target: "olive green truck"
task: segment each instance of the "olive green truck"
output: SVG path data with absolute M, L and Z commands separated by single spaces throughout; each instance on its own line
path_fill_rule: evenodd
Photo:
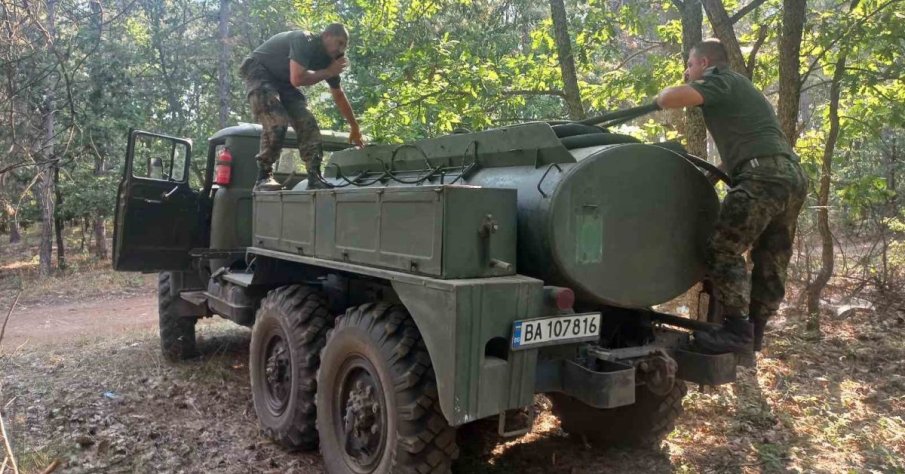
M 501 435 L 516 436 L 530 429 L 522 417 L 505 416 L 533 406 L 535 394 L 547 394 L 565 431 L 596 443 L 654 443 L 672 431 L 688 382 L 710 386 L 734 381 L 736 360 L 732 354 L 704 354 L 691 349 L 688 329 L 707 324 L 653 310 L 686 291 L 703 278 L 703 247 L 719 212 L 718 197 L 699 165 L 675 148 L 653 145 L 584 125 L 535 122 L 474 133 L 462 133 L 400 145 L 374 145 L 352 150 L 341 133 L 323 133 L 329 160 L 323 175 L 331 188 L 307 191 L 305 176 L 292 165 L 295 136 L 290 129 L 276 177 L 285 185 L 281 192 L 253 192 L 261 127 L 247 124 L 223 129 L 209 139 L 206 156 L 193 167 L 191 141 L 131 130 L 123 178 L 118 191 L 113 258 L 116 270 L 159 272 L 159 317 L 162 352 L 172 360 L 195 356 L 195 323 L 214 314 L 252 328 L 249 367 L 255 409 L 264 435 L 291 449 L 320 449 L 328 472 L 448 472 L 457 454 L 456 427 L 494 416 Z

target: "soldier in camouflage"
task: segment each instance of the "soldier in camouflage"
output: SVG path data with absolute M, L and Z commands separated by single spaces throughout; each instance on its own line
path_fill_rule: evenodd
M 256 157 L 259 167 L 259 176 L 255 189 L 267 191 L 278 190 L 282 187 L 273 177 L 273 164 L 280 155 L 287 128 L 291 124 L 296 132 L 298 148 L 308 174 L 308 189 L 326 186 L 319 172 L 323 154 L 319 128 L 315 118 L 308 109 L 306 98 L 298 88 L 326 81 L 340 113 L 350 124 L 350 141 L 359 146 L 364 145 L 356 118 L 341 86 L 339 75 L 349 64 L 344 55 L 350 35 L 343 25 L 336 23 L 328 26 L 319 36 L 303 31 L 290 31 L 277 34 L 258 47 L 241 65 L 240 73 L 245 81 L 247 95 L 255 120 L 262 124 L 260 151 Z
M 706 351 L 743 353 L 762 349 L 764 328 L 769 317 L 777 311 L 784 296 L 786 272 L 791 256 L 797 218 L 806 198 L 807 180 L 779 124 L 771 105 L 746 77 L 729 69 L 725 50 L 718 40 L 705 40 L 691 49 L 685 74 L 686 85 L 667 88 L 657 96 L 656 103 L 661 108 L 701 107 L 706 125 L 717 146 L 722 162 L 721 166 L 730 176 L 733 184 L 723 201 L 715 231 L 709 241 L 708 263 L 709 275 L 723 308 L 724 322 L 720 330 L 694 333 L 695 343 Z M 749 275 L 743 253 L 750 248 L 753 268 Z

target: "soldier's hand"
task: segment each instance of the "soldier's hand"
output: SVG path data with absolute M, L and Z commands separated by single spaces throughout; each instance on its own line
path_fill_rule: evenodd
M 327 69 L 331 76 L 337 76 L 345 70 L 348 65 L 348 59 L 344 56 L 334 60 Z
M 354 128 L 350 131 L 349 142 L 359 147 L 364 147 L 364 142 L 360 131 L 358 128 Z

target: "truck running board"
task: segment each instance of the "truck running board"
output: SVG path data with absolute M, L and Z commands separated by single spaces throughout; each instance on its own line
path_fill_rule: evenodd
M 184 300 L 197 306 L 205 306 L 207 302 L 207 296 L 204 290 L 197 290 L 195 291 L 184 291 L 180 292 L 180 297 Z

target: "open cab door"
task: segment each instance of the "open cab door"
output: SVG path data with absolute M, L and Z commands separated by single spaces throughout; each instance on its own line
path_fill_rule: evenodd
M 130 131 L 123 176 L 118 189 L 113 246 L 113 265 L 115 270 L 150 272 L 172 270 L 188 270 L 191 266 L 190 252 L 199 234 L 199 194 L 191 189 L 189 181 L 189 168 L 191 156 L 191 141 L 142 131 Z

